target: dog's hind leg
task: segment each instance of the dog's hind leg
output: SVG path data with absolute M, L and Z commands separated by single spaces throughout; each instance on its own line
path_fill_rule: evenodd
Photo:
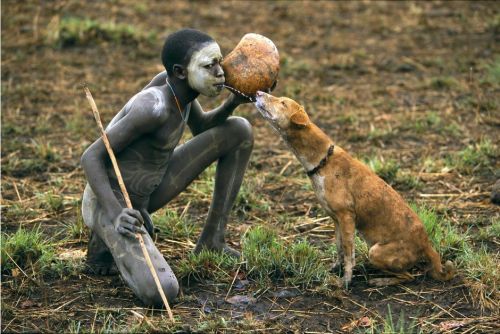
M 400 240 L 384 244 L 378 243 L 372 246 L 369 251 L 369 262 L 375 267 L 396 277 L 386 278 L 370 279 L 368 283 L 375 286 L 382 286 L 398 284 L 405 281 L 409 281 L 413 280 L 413 276 L 407 271 L 410 268 L 416 263 L 417 259 L 415 252 L 408 248 L 404 241 Z
M 347 210 L 344 210 L 336 213 L 338 219 L 340 230 L 341 250 L 342 248 L 344 267 L 344 273 L 343 280 L 345 285 L 347 285 L 351 282 L 352 278 L 352 271 L 355 264 L 355 249 L 354 245 L 355 227 L 355 223 L 354 214 L 353 214 Z

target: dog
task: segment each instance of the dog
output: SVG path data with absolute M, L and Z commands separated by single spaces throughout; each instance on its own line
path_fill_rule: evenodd
M 285 97 L 278 98 L 260 91 L 256 95 L 255 105 L 260 113 L 282 137 L 305 169 L 311 181 L 316 195 L 321 205 L 335 222 L 336 240 L 338 256 L 333 268 L 344 265 L 343 281 L 346 286 L 350 284 L 352 279 L 352 272 L 355 262 L 354 236 L 356 228 L 369 246 L 369 261 L 376 268 L 394 275 L 395 277 L 369 280 L 369 284 L 379 286 L 396 284 L 414 279 L 407 271 L 421 259 L 428 260 L 431 265 L 430 274 L 434 279 L 445 281 L 454 277 L 455 267 L 450 260 L 442 266 L 440 257 L 431 244 L 423 224 L 398 193 L 365 165 L 351 156 L 342 148 L 334 144 L 326 134 L 310 120 L 303 107 L 292 99 Z

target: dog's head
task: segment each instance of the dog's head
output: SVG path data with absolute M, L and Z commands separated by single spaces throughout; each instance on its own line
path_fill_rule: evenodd
M 259 91 L 256 94 L 256 100 L 255 105 L 263 117 L 269 121 L 271 125 L 283 135 L 289 134 L 289 132 L 298 131 L 307 127 L 310 123 L 309 117 L 302 106 L 290 98 L 284 97 L 275 97 L 269 94 Z

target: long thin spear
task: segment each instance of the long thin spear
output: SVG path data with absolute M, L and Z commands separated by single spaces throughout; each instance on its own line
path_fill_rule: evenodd
M 98 109 L 90 91 L 87 86 L 84 86 L 85 93 L 93 112 L 94 117 L 99 128 L 106 148 L 109 155 L 123 195 L 128 209 L 132 209 L 133 208 L 120 171 L 114 154 L 105 131 L 102 124 Z M 156 286 L 168 313 L 169 319 L 173 322 L 175 321 L 167 299 L 165 295 L 159 279 L 153 265 L 141 234 L 137 232 L 136 236 L 139 241 L 144 257 L 156 284 Z

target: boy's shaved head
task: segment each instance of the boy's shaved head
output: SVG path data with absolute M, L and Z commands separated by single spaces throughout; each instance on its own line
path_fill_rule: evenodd
M 161 54 L 162 62 L 169 76 L 173 73 L 173 65 L 176 64 L 187 65 L 193 51 L 197 50 L 204 44 L 212 42 L 215 42 L 213 38 L 203 32 L 193 29 L 186 28 L 177 31 L 168 36 L 165 41 Z

